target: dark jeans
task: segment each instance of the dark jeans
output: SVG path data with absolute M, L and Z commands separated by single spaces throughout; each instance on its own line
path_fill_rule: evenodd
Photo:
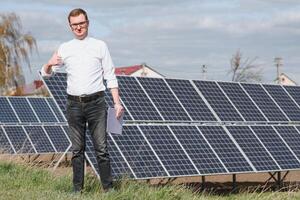
M 107 148 L 106 118 L 106 105 L 104 97 L 100 97 L 95 100 L 90 101 L 85 103 L 71 100 L 68 99 L 67 104 L 67 118 L 69 126 L 69 136 L 72 143 L 72 153 L 73 179 L 74 191 L 81 191 L 83 187 L 84 181 L 84 161 L 85 143 L 86 125 L 87 125 L 92 137 L 99 169 L 100 176 L 103 188 L 108 189 L 112 187 L 112 180 L 110 160 Z

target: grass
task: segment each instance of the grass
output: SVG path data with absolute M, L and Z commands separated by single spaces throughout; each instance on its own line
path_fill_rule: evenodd
M 73 199 L 88 200 L 98 199 L 119 200 L 190 200 L 233 200 L 237 199 L 246 200 L 281 200 L 300 199 L 300 192 L 267 192 L 251 193 L 245 192 L 237 194 L 229 194 L 225 196 L 221 196 L 204 193 L 193 193 L 192 190 L 179 185 L 152 186 L 143 182 L 123 180 L 116 183 L 116 188 L 114 191 L 107 193 L 103 193 L 99 185 L 99 181 L 94 176 L 88 175 L 86 176 L 85 189 L 81 195 L 76 194 L 72 194 L 71 175 L 55 176 L 46 170 L 3 161 L 0 164 L 0 199 L 11 200 L 17 200 L 24 199 L 33 200 L 37 199 L 42 200 L 52 199 L 59 200 Z

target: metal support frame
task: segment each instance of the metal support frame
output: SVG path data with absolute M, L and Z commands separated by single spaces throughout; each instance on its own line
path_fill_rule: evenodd
M 282 188 L 284 181 L 286 177 L 289 173 L 289 171 L 285 172 L 284 176 L 283 174 L 283 177 L 281 173 L 283 173 L 279 171 L 277 172 L 272 172 L 274 173 L 269 172 L 270 178 L 268 178 L 266 182 L 265 183 L 265 184 L 269 183 L 269 182 L 272 178 L 275 182 L 274 184 L 278 190 Z M 276 176 L 277 174 L 277 178 Z
M 55 171 L 58 166 L 63 159 L 65 157 L 72 145 L 71 143 L 63 154 L 59 159 L 55 165 L 54 164 L 53 171 Z
M 232 193 L 236 193 L 237 191 L 237 187 L 236 178 L 236 174 L 232 174 Z

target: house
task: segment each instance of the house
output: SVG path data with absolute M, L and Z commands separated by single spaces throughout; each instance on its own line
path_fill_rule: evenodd
M 282 72 L 279 76 L 279 80 L 278 83 L 282 85 L 290 85 L 294 86 L 298 85 L 295 81 L 290 78 L 290 77 L 283 73 Z
M 147 77 L 153 77 L 162 78 L 165 76 L 155 71 L 155 70 L 144 63 L 143 63 L 139 65 L 128 66 L 124 67 L 116 67 L 115 72 L 116 75 L 126 75 L 130 76 Z

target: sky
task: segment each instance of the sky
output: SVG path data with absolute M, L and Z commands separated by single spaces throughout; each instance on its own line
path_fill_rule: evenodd
M 172 78 L 195 79 L 203 79 L 228 81 L 232 78 L 228 73 L 232 56 L 239 50 L 242 55 L 242 60 L 255 59 L 254 64 L 261 68 L 263 76 L 263 82 L 272 82 L 276 77 L 275 57 L 283 58 L 281 70 L 300 84 L 300 5 L 299 0 L 183 0 L 79 0 L 68 1 L 64 0 L 41 0 L 37 1 L 29 0 L 1 0 L 0 14 L 14 12 L 20 17 L 23 27 L 23 32 L 32 34 L 37 40 L 38 51 L 31 56 L 32 74 L 28 68 L 24 67 L 27 83 L 38 78 L 37 72 L 48 60 L 61 43 L 74 39 L 68 24 L 67 16 L 72 9 L 80 7 L 87 11 L 90 23 L 89 35 L 105 41 L 108 45 L 115 66 L 129 66 L 144 63 L 166 76 Z M 206 74 L 202 73 L 202 65 L 206 65 Z

